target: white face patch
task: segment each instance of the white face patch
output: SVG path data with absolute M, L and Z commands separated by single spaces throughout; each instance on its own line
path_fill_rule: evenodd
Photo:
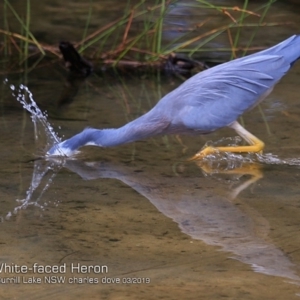
M 98 146 L 102 147 L 102 145 L 100 144 L 96 144 L 95 142 L 91 141 L 87 143 L 86 142 L 85 146 L 97 146 L 100 147 Z
M 56 156 L 63 156 L 68 157 L 73 155 L 71 154 L 75 154 L 73 153 L 77 151 L 73 151 L 69 148 L 63 146 L 64 142 L 63 142 L 59 144 L 55 146 L 54 145 L 55 149 L 51 155 L 48 151 L 47 154 L 47 156 L 51 157 Z

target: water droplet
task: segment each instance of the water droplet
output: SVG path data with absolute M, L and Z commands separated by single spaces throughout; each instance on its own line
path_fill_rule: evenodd
M 18 102 L 22 104 L 23 108 L 27 110 L 31 115 L 31 119 L 34 125 L 34 135 L 36 139 L 36 142 L 38 142 L 42 132 L 45 134 L 47 139 L 47 147 L 51 147 L 55 144 L 59 143 L 61 140 L 57 134 L 54 131 L 47 119 L 47 114 L 42 112 L 34 100 L 33 95 L 26 85 L 20 84 L 18 88 L 18 93 L 17 97 L 14 92 L 12 94 Z M 15 86 L 11 84 L 9 88 L 13 91 L 17 89 Z

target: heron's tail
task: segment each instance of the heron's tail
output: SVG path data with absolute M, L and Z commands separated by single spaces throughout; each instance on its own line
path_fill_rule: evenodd
M 289 38 L 274 46 L 261 52 L 262 55 L 262 53 L 270 55 L 279 55 L 284 57 L 286 61 L 288 61 L 291 65 L 300 58 L 300 35 L 294 35 Z

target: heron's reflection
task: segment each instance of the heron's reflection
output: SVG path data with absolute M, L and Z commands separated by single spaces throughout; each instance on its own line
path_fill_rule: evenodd
M 56 173 L 63 167 L 77 174 L 84 180 L 92 180 L 102 178 L 110 178 L 117 179 L 129 186 L 149 200 L 161 213 L 175 221 L 183 232 L 194 239 L 201 240 L 207 244 L 221 247 L 225 251 L 232 252 L 234 258 L 252 266 L 255 271 L 265 274 L 284 277 L 298 281 L 299 279 L 294 270 L 295 266 L 284 253 L 268 240 L 268 222 L 257 211 L 234 198 L 251 184 L 258 180 L 262 177 L 262 171 L 260 166 L 251 164 L 251 168 L 244 164 L 235 169 L 225 170 L 221 172 L 236 176 L 237 185 L 228 197 L 224 194 L 224 187 L 215 180 L 202 180 L 206 178 L 199 178 L 199 173 L 192 176 L 166 176 L 155 173 L 154 169 L 149 171 L 137 172 L 137 168 L 128 164 L 105 162 L 88 162 L 77 160 L 67 160 L 59 164 L 53 160 L 46 162 L 42 160 L 36 160 L 31 192 L 40 184 L 46 170 L 52 169 Z M 32 202 L 29 192 L 18 209 L 23 208 L 30 204 L 36 205 L 37 201 Z M 207 166 L 201 165 L 202 169 L 206 174 L 213 171 Z M 250 177 L 242 182 L 241 176 L 245 174 Z M 185 169 L 191 167 L 192 163 L 183 165 Z M 42 191 L 50 185 L 48 181 Z

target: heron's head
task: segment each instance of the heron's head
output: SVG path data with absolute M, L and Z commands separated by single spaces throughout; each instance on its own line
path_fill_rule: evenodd
M 65 145 L 64 145 L 66 141 L 65 141 L 57 144 L 56 144 L 50 148 L 47 152 L 47 156 L 64 156 L 68 157 L 72 155 L 75 152 L 70 149 L 72 148 L 70 148 Z
M 69 157 L 77 153 L 77 149 L 81 147 L 89 145 L 94 146 L 102 146 L 100 142 L 103 136 L 103 132 L 100 130 L 98 130 L 90 128 L 86 128 L 80 133 L 60 143 L 54 145 L 47 153 L 48 156 L 62 156 Z

